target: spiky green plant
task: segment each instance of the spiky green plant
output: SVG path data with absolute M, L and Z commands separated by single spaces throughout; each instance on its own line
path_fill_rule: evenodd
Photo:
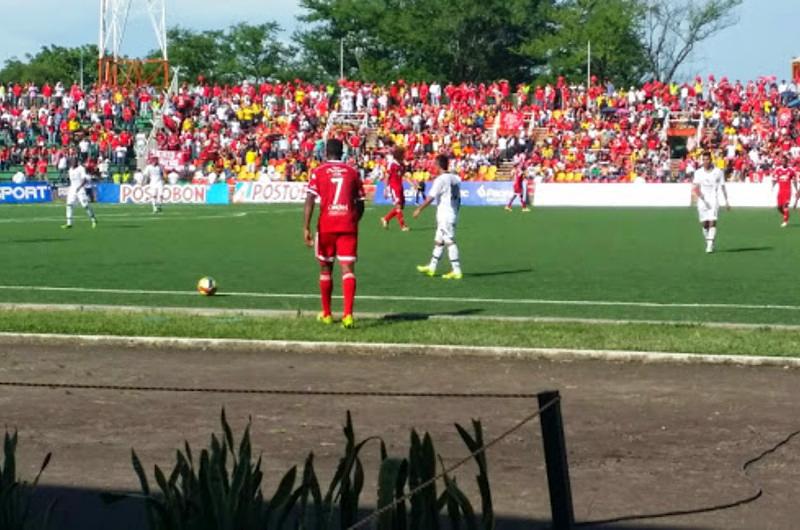
M 0 530 L 30 530 L 36 528 L 46 529 L 48 516 L 50 509 L 38 514 L 32 512 L 32 494 L 51 458 L 51 453 L 47 454 L 34 481 L 30 484 L 24 483 L 17 477 L 16 452 L 18 441 L 18 434 L 16 430 L 12 435 L 6 431 L 4 436 L 3 451 L 3 461 L 0 467 Z
M 380 441 L 381 463 L 378 480 L 378 508 L 386 508 L 377 521 L 378 530 L 439 530 L 443 524 L 441 515 L 444 509 L 451 529 L 494 530 L 494 521 L 485 455 L 481 452 L 474 457 L 479 469 L 477 478 L 482 500 L 482 515 L 479 521 L 468 499 L 450 476 L 444 475 L 444 488 L 439 496 L 434 479 L 437 475 L 436 454 L 431 436 L 412 431 L 408 459 L 389 458 L 384 442 L 376 437 L 357 440 L 349 410 L 343 432 L 345 439 L 344 451 L 324 496 L 313 465 L 313 454 L 308 454 L 298 486 L 297 468 L 293 467 L 283 477 L 272 496 L 266 500 L 262 492 L 261 456 L 253 463 L 249 422 L 237 447 L 223 409 L 221 416 L 222 436 L 212 435 L 209 448 L 202 451 L 196 465 L 189 445 L 176 452 L 176 462 L 168 478 L 158 466 L 154 466 L 154 476 L 160 490 L 157 494 L 151 490 L 145 471 L 136 453 L 132 451 L 132 461 L 146 500 L 148 521 L 150 530 L 344 530 L 357 523 L 360 517 L 359 508 L 365 480 L 361 452 L 370 441 Z M 474 436 L 457 424 L 457 429 L 470 451 L 474 453 L 483 447 L 481 423 L 473 420 Z M 402 498 L 415 488 L 431 482 L 407 501 Z

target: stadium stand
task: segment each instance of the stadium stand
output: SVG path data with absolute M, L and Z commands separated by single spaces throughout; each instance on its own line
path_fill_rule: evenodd
M 0 85 L 0 180 L 63 179 L 67 156 L 78 156 L 98 178 L 122 183 L 135 177 L 136 147 L 147 141 L 155 108 L 162 108 L 165 129 L 156 136 L 157 153 L 175 179 L 198 182 L 259 179 L 302 180 L 321 158 L 324 135 L 335 136 L 346 141 L 347 156 L 359 165 L 366 177 L 379 178 L 386 150 L 393 144 L 404 145 L 411 178 L 426 179 L 428 166 L 438 152 L 450 153 L 462 178 L 484 180 L 509 179 L 515 167 L 540 180 L 555 182 L 684 181 L 693 173 L 700 149 L 711 148 L 717 153 L 717 163 L 732 181 L 761 181 L 777 157 L 785 156 L 800 164 L 800 102 L 796 85 L 769 77 L 742 83 L 710 77 L 683 84 L 652 82 L 624 89 L 594 79 L 590 88 L 568 85 L 563 79 L 546 86 L 519 85 L 513 88 L 505 80 L 483 84 L 410 83 L 400 80 L 384 85 L 343 80 L 337 86 L 309 84 L 301 81 L 252 83 L 224 86 L 202 82 L 182 85 L 169 99 L 152 86 L 129 89 L 94 88 L 84 91 L 79 86 L 18 84 Z

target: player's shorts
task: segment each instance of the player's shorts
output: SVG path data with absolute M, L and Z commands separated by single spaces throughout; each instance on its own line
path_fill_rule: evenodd
M 164 183 L 155 183 L 149 185 L 149 190 L 153 199 L 158 202 L 162 201 L 164 187 Z
M 784 194 L 779 194 L 777 199 L 777 203 L 778 207 L 781 207 L 790 203 L 791 201 L 791 196 L 790 194 L 782 195 Z
M 697 206 L 698 214 L 700 222 L 717 221 L 718 218 L 719 204 L 716 202 L 711 203 L 707 208 L 703 201 L 698 201 Z
M 453 243 L 455 241 L 456 227 L 456 223 L 453 221 L 444 221 L 446 222 L 437 221 L 437 226 L 434 238 L 434 242 L 441 242 L 447 244 Z
M 358 237 L 357 233 L 321 233 L 317 232 L 315 246 L 315 252 L 318 260 L 322 263 L 331 263 L 336 259 L 341 263 L 353 263 L 357 261 L 357 249 Z
M 68 189 L 67 200 L 67 205 L 74 206 L 76 202 L 79 202 L 81 206 L 85 208 L 89 203 L 88 197 L 84 188 L 77 190 Z
M 405 203 L 405 197 L 402 188 L 389 188 L 392 201 L 395 206 L 404 207 Z

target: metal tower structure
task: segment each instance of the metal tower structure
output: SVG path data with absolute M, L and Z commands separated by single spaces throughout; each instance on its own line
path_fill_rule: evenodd
M 145 84 L 160 84 L 165 87 L 170 83 L 166 27 L 166 0 L 100 0 L 99 36 L 98 81 L 111 86 L 125 86 Z M 142 7 L 143 4 L 151 23 L 157 45 L 160 50 L 160 57 L 155 59 L 134 59 L 124 56 L 121 49 L 129 16 L 134 5 L 138 8 Z

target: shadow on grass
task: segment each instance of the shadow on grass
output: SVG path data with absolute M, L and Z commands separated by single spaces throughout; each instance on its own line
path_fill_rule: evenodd
M 144 530 L 148 528 L 142 499 L 128 498 L 109 503 L 104 497 L 115 497 L 111 492 L 95 489 L 54 486 L 38 486 L 34 507 L 35 511 L 43 510 L 54 502 L 47 530 Z M 496 514 L 496 530 L 543 530 L 552 528 L 549 520 Z M 610 523 L 599 526 L 582 524 L 575 525 L 581 528 L 601 528 L 607 530 L 707 530 L 702 527 L 671 524 L 628 523 L 622 524 Z M 371 508 L 360 511 L 361 518 L 371 514 Z M 443 520 L 440 528 L 448 530 L 451 526 Z M 238 530 L 260 530 L 243 528 Z
M 377 325 L 381 325 L 405 322 L 424 321 L 436 316 L 466 316 L 479 314 L 483 312 L 483 309 L 477 308 L 470 308 L 455 311 L 435 312 L 410 312 L 386 314 L 381 318 L 375 321 Z
M 13 239 L 9 241 L 10 243 L 29 244 L 43 243 L 60 242 L 64 242 L 68 240 L 68 238 L 51 238 L 46 237 L 42 238 L 18 239 Z
M 523 274 L 533 272 L 533 268 L 526 268 L 524 269 L 520 269 L 502 270 L 496 271 L 478 272 L 464 273 L 464 277 L 482 277 L 503 276 L 508 275 Z
M 719 252 L 724 253 L 735 253 L 758 252 L 762 252 L 774 250 L 772 246 L 763 246 L 757 247 L 741 247 L 728 249 L 724 249 Z

